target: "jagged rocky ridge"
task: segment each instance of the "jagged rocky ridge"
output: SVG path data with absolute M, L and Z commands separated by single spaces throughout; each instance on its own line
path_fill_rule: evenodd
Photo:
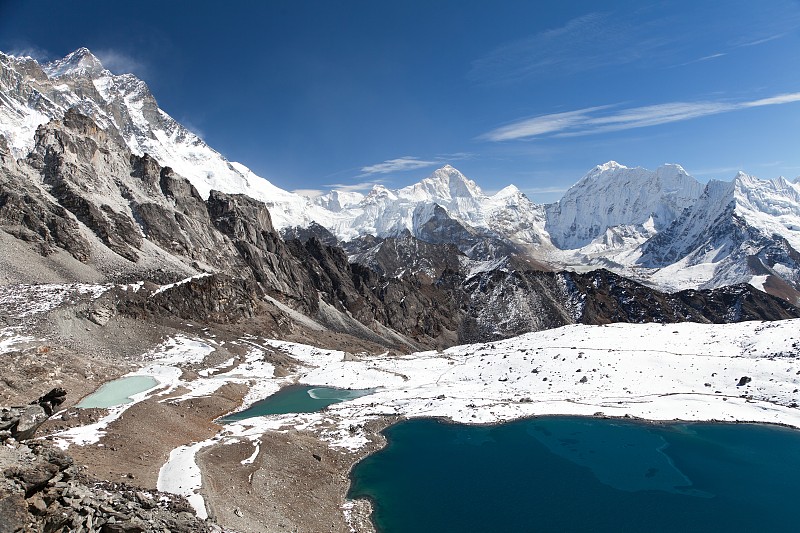
M 694 307 L 681 294 L 667 295 L 605 271 L 586 274 L 542 271 L 537 264 L 517 258 L 501 258 L 491 262 L 470 260 L 451 244 L 428 244 L 410 235 L 376 242 L 362 253 L 373 258 L 363 264 L 349 261 L 344 249 L 324 243 L 317 238 L 283 240 L 274 229 L 267 206 L 249 197 L 212 191 L 205 200 L 188 180 L 146 155 L 137 157 L 88 117 L 71 108 L 63 117 L 38 128 L 35 146 L 26 159 L 15 160 L 7 151 L 0 152 L 0 226 L 6 233 L 29 244 L 44 256 L 58 256 L 68 269 L 80 264 L 96 269 L 105 280 L 120 283 L 147 282 L 145 291 L 113 291 L 107 297 L 116 311 L 133 317 L 168 316 L 225 323 L 265 316 L 276 330 L 291 327 L 293 312 L 312 318 L 320 326 L 398 348 L 433 346 L 500 338 L 571 323 L 603 323 L 613 321 L 723 321 L 800 316 L 800 310 L 780 300 L 739 286 L 734 304 L 723 290 L 706 294 L 706 306 Z M 423 256 L 425 265 L 412 262 Z
M 146 153 L 191 181 L 204 201 L 214 189 L 230 194 L 244 194 L 268 204 L 276 228 L 287 238 L 306 239 L 313 235 L 329 245 L 342 244 L 349 254 L 362 251 L 371 240 L 401 237 L 405 232 L 432 244 L 453 244 L 473 259 L 488 260 L 519 254 L 554 269 L 604 267 L 663 290 L 712 288 L 745 282 L 795 303 L 800 301 L 796 260 L 800 214 L 797 184 L 780 179 L 771 182 L 740 176 L 728 184 L 710 183 L 704 187 L 677 165 L 665 165 L 654 171 L 625 167 L 613 162 L 595 167 L 553 205 L 536 205 L 512 185 L 491 196 L 483 193 L 478 185 L 448 165 L 414 185 L 395 190 L 377 186 L 367 195 L 335 191 L 313 200 L 281 190 L 239 164 L 229 162 L 159 108 L 145 83 L 131 74 L 113 75 L 87 49 L 80 49 L 60 60 L 42 65 L 31 59 L 0 54 L 0 132 L 7 136 L 12 157 L 25 157 L 33 146 L 35 126 L 62 117 L 70 107 L 92 117 L 106 133 L 140 157 Z M 717 224 L 708 224 L 703 215 L 724 197 L 730 209 Z M 50 233 L 65 233 L 68 228 L 52 226 L 61 218 L 55 212 L 46 218 Z M 131 243 L 111 243 L 123 252 Z M 82 216 L 98 218 L 88 211 Z M 79 242 L 72 248 L 79 254 Z

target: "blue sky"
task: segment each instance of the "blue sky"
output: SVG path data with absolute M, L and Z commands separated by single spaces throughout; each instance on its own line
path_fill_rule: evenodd
M 490 192 L 514 182 L 535 201 L 552 201 L 593 166 L 613 159 L 629 166 L 653 168 L 668 161 L 680 164 L 699 179 L 729 179 L 740 169 L 763 178 L 800 176 L 800 2 L 787 0 L 659 2 L 402 1 L 349 1 L 187 2 L 0 1 L 0 50 L 45 60 L 60 57 L 81 46 L 89 47 L 114 73 L 133 72 L 149 84 L 161 107 L 230 159 L 239 161 L 284 189 L 366 188 L 377 182 L 393 188 L 414 183 L 442 164 L 451 163 Z

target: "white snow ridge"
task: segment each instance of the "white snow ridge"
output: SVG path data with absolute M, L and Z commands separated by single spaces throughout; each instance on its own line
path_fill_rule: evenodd
M 781 178 L 767 182 L 742 173 L 729 182 L 711 182 L 704 186 L 673 163 L 651 170 L 627 167 L 613 161 L 594 167 L 570 189 L 558 203 L 537 205 L 512 184 L 491 196 L 449 164 L 416 183 L 393 191 L 378 184 L 368 195 L 336 190 L 312 199 L 281 189 L 239 163 L 229 161 L 158 107 L 146 84 L 131 74 L 114 75 L 85 47 L 60 60 L 41 65 L 31 58 L 20 58 L 0 53 L 0 87 L 5 98 L 0 109 L 0 130 L 16 157 L 25 157 L 33 145 L 35 128 L 75 107 L 125 143 L 136 155 L 146 153 L 188 179 L 205 199 L 213 188 L 226 193 L 243 193 L 268 205 L 276 230 L 319 224 L 343 242 L 362 236 L 393 237 L 407 233 L 424 238 L 432 226 L 450 221 L 462 226 L 468 234 L 494 239 L 488 250 L 511 249 L 556 268 L 585 269 L 602 267 L 665 290 L 712 288 L 737 282 L 768 288 L 757 276 L 777 276 L 796 289 L 800 279 L 794 257 L 800 245 L 800 184 Z M 459 248 L 473 259 L 494 259 L 473 242 L 463 242 Z M 715 228 L 737 226 L 740 239 L 714 238 Z M 773 251 L 785 243 L 792 248 L 781 255 Z

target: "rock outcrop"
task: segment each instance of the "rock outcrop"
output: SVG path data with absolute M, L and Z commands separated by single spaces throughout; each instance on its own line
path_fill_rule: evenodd
M 139 488 L 121 483 L 113 483 L 88 479 L 70 456 L 47 441 L 28 441 L 40 424 L 46 420 L 65 399 L 67 393 L 62 389 L 54 389 L 25 407 L 1 407 L 0 430 L 0 533 L 46 532 L 69 531 L 137 533 L 171 531 L 177 533 L 216 532 L 223 530 L 211 522 L 197 518 L 192 508 L 183 497 Z
M 8 407 L 0 407 L 0 438 L 10 438 L 20 441 L 32 438 L 39 426 L 47 420 L 53 413 L 56 407 L 63 403 L 66 398 L 66 391 L 60 388 L 56 388 L 26 406 Z

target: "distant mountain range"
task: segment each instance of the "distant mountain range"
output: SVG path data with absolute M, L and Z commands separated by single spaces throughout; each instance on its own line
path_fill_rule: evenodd
M 367 194 L 335 191 L 310 199 L 278 188 L 240 164 L 229 161 L 160 109 L 145 83 L 131 74 L 113 75 L 85 47 L 46 65 L 0 53 L 0 228 L 47 256 L 64 249 L 77 261 L 94 265 L 104 277 L 169 281 L 203 272 L 241 272 L 243 268 L 256 291 L 331 327 L 366 328 L 364 334 L 385 338 L 398 334 L 411 344 L 423 336 L 467 340 L 493 338 L 580 320 L 719 320 L 782 316 L 793 311 L 742 287 L 745 283 L 794 305 L 800 304 L 800 184 L 781 178 L 767 182 L 741 173 L 730 182 L 699 183 L 678 165 L 665 165 L 653 171 L 608 162 L 589 171 L 556 204 L 536 204 L 512 184 L 491 196 L 449 164 L 417 183 L 394 191 L 378 185 Z M 697 290 L 739 286 L 702 299 L 716 310 L 696 310 Z M 751 303 L 731 302 L 745 295 Z

